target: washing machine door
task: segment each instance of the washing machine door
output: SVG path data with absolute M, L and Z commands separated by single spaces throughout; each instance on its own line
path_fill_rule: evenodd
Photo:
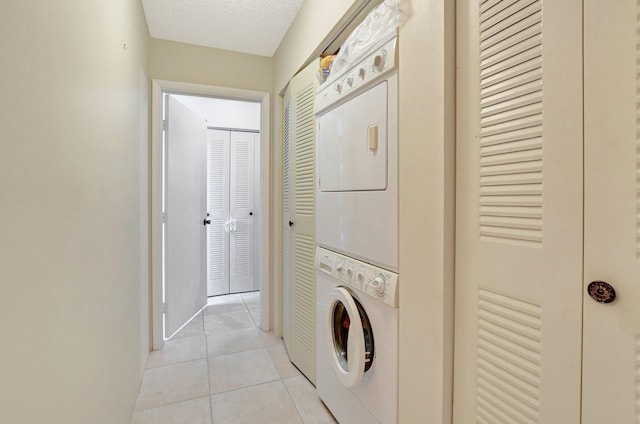
M 328 328 L 331 334 L 327 339 L 329 344 L 330 356 L 330 364 L 339 380 L 345 387 L 352 388 L 359 384 L 365 373 L 372 365 L 374 356 L 373 334 L 369 320 L 364 309 L 346 288 L 342 287 L 334 287 L 329 294 L 328 311 L 327 318 L 329 322 Z

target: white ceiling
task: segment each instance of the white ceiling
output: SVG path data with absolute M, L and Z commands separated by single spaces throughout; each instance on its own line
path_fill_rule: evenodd
M 274 54 L 277 48 L 300 9 L 304 0 L 141 0 L 151 36 L 156 38 L 216 48 L 270 57 Z

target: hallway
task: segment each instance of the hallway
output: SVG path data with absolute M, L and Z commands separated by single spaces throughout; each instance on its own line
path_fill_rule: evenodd
M 150 353 L 131 424 L 223 424 L 262 423 L 333 424 L 334 420 L 317 396 L 315 389 L 297 369 L 290 363 L 282 341 L 272 333 L 265 333 L 259 329 L 259 292 L 250 292 L 209 298 L 209 305 L 159 351 Z

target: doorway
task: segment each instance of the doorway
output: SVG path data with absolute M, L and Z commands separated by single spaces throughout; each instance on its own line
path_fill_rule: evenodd
M 259 188 L 260 164 L 259 160 L 261 132 L 261 103 L 199 96 L 171 94 L 171 96 L 206 119 L 206 219 L 206 270 L 207 296 L 214 296 L 252 291 L 258 291 L 256 267 L 260 253 L 257 247 L 256 233 L 258 215 L 255 210 L 261 195 Z
M 151 191 L 152 214 L 151 221 L 151 247 L 152 279 L 151 287 L 152 311 L 152 342 L 154 350 L 161 348 L 164 342 L 163 326 L 164 308 L 170 309 L 171 305 L 164 304 L 163 293 L 163 225 L 162 221 L 163 195 L 163 139 L 163 100 L 165 93 L 197 99 L 199 96 L 234 101 L 255 103 L 259 108 L 259 129 L 262 133 L 255 150 L 255 159 L 259 164 L 259 171 L 255 177 L 258 192 L 262 194 L 255 199 L 255 208 L 252 212 L 256 224 L 255 244 L 262 255 L 256 255 L 254 268 L 256 276 L 257 286 L 261 293 L 260 306 L 260 321 L 262 329 L 268 330 L 271 326 L 269 305 L 270 291 L 268 266 L 269 226 L 269 169 L 270 93 L 158 80 L 154 80 L 152 88 L 152 147 L 151 158 L 152 162 Z M 237 130 L 237 126 L 225 125 L 226 130 Z M 202 224 L 206 224 L 207 219 L 205 210 Z M 206 292 L 203 300 L 206 305 Z

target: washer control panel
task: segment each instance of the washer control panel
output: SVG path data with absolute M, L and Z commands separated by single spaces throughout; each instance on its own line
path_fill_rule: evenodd
M 318 270 L 326 273 L 339 280 L 347 286 L 373 297 L 393 307 L 398 307 L 398 274 L 393 272 L 323 248 L 318 247 L 316 254 L 316 266 Z

